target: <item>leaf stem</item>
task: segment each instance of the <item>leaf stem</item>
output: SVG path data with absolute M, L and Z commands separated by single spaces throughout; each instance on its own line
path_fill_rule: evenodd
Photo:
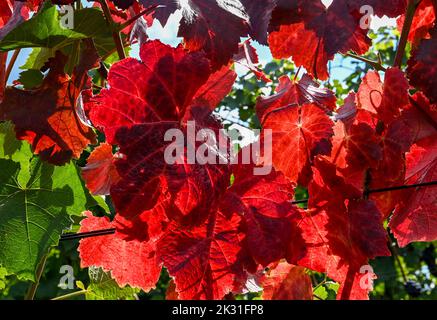
M 388 231 L 388 238 L 389 236 L 388 242 L 387 244 L 391 253 L 399 267 L 404 283 L 406 283 L 408 280 L 407 274 L 404 269 L 401 261 L 399 257 L 399 253 L 398 248 L 396 242 L 392 236 L 390 231 Z
M 43 273 L 48 256 L 48 254 L 47 254 L 45 255 L 44 255 L 37 269 L 35 282 L 32 282 L 25 296 L 25 300 L 33 300 L 40 282 L 41 277 Z
M 386 68 L 383 66 L 382 65 L 380 58 L 379 61 L 374 61 L 352 53 L 349 52 L 344 55 L 358 60 L 366 63 L 376 70 L 379 71 L 386 71 Z
M 6 84 L 6 66 L 7 56 L 7 52 L 3 52 L 5 53 L 0 53 L 0 103 L 3 98 L 5 88 Z
M 295 82 L 300 72 L 301 68 L 301 65 L 296 72 L 294 78 L 294 80 Z
M 9 79 L 11 73 L 14 66 L 21 51 L 21 49 L 16 49 L 13 53 L 13 54 L 9 63 L 6 70 L 5 79 L 5 83 L 7 83 Z
M 141 17 L 154 11 L 160 5 L 154 5 L 145 9 L 139 13 L 132 17 L 121 25 L 118 29 L 120 31 L 131 25 L 133 23 L 138 19 Z
M 409 34 L 417 7 L 421 0 L 408 0 L 408 4 L 403 27 L 402 30 L 394 62 L 394 67 L 401 67 Z
M 126 59 L 126 55 L 124 50 L 124 46 L 122 41 L 120 32 L 116 26 L 111 14 L 110 9 L 106 1 L 107 0 L 98 0 L 101 5 L 103 13 L 106 19 L 108 24 L 112 31 L 112 35 L 117 51 L 120 60 Z
M 87 290 L 83 289 L 85 290 L 82 290 L 70 293 L 62 296 L 56 297 L 50 300 L 65 300 L 77 297 L 83 295 L 87 293 Z

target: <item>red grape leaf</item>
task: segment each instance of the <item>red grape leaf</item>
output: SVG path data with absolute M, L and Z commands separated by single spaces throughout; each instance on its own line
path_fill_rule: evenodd
M 116 234 L 84 239 L 80 241 L 79 250 L 82 268 L 92 266 L 101 267 L 106 271 L 110 271 L 112 276 L 121 287 L 128 285 L 140 288 L 147 292 L 154 288 L 160 276 L 162 265 L 158 262 L 156 252 L 156 241 L 142 241 L 125 239 L 125 236 L 117 231 Z M 81 222 L 81 227 L 80 232 L 86 232 L 106 229 L 111 228 L 117 228 L 126 224 L 130 224 L 130 222 L 118 216 L 114 222 L 110 222 L 107 217 L 98 218 L 87 212 L 86 214 L 87 218 Z M 142 230 L 143 234 L 147 230 Z
M 389 225 L 401 247 L 405 246 L 412 242 L 421 241 L 435 241 L 437 238 L 437 207 L 436 186 L 430 186 L 421 188 L 408 190 L 403 192 L 400 202 L 393 215 Z M 409 183 L 423 183 L 437 181 L 437 134 L 421 141 L 416 145 L 412 149 L 408 156 L 408 171 Z
M 420 44 L 417 49 L 413 51 L 412 56 L 408 62 L 408 66 L 407 73 L 411 84 L 423 91 L 423 92 L 429 99 L 431 103 L 437 103 L 437 55 L 435 54 L 437 51 L 437 27 L 435 27 L 430 31 L 431 39 L 424 39 Z
M 170 281 L 167 288 L 166 295 L 166 300 L 179 300 L 179 297 L 177 292 L 176 291 L 176 286 L 174 282 L 174 280 L 170 280 Z
M 294 194 L 294 187 L 282 173 L 273 170 L 268 174 L 260 175 L 254 174 L 254 165 L 238 165 L 233 172 L 235 180 L 225 195 L 221 203 L 221 211 L 230 214 L 238 214 L 243 217 L 246 228 L 247 249 L 254 261 L 264 266 L 283 258 L 288 257 L 292 261 L 302 253 L 298 248 L 303 245 L 296 223 L 297 212 L 290 202 Z M 298 252 L 288 252 L 290 249 L 288 244 L 294 242 L 294 248 Z
M 298 13 L 299 7 L 301 4 L 300 0 L 277 0 L 276 6 L 273 11 L 271 20 L 269 26 L 269 32 L 273 31 L 278 30 L 281 25 L 292 23 L 294 21 L 296 21 L 296 16 Z
M 377 71 L 369 71 L 363 80 L 358 91 L 357 98 L 359 108 L 366 110 L 374 114 L 387 125 L 397 117 L 399 116 L 400 110 L 404 108 L 409 104 L 408 92 L 409 84 L 403 72 L 397 68 L 390 68 L 386 70 L 384 83 L 383 84 Z
M 379 139 L 376 135 L 374 130 L 368 124 L 361 122 L 351 126 L 350 130 L 345 133 L 343 146 L 346 148 L 346 162 L 351 169 L 356 170 L 364 170 L 371 167 L 376 168 L 382 157 L 382 151 L 379 143 Z
M 120 178 L 116 170 L 115 163 L 115 156 L 112 151 L 112 146 L 106 143 L 103 143 L 93 151 L 87 161 L 87 165 L 82 170 L 82 176 L 89 191 L 95 195 L 109 195 L 111 186 L 117 183 Z
M 269 271 L 261 277 L 260 282 L 264 290 L 262 297 L 265 300 L 312 300 L 313 294 L 312 282 L 310 276 L 306 273 L 305 268 L 292 265 L 285 262 L 280 262 L 276 267 Z
M 203 87 L 210 76 L 208 62 L 201 53 L 188 53 L 180 46 L 175 49 L 155 41 L 143 44 L 140 54 L 142 62 L 132 59 L 126 59 L 112 66 L 108 79 L 110 89 L 103 90 L 86 108 L 94 125 L 104 131 L 109 143 L 119 146 L 122 158 L 116 161 L 116 166 L 121 179 L 110 191 L 119 213 L 125 216 L 132 216 L 153 208 L 161 194 L 170 193 L 173 206 L 172 215 L 187 216 L 192 213 L 191 217 L 203 218 L 209 213 L 202 209 L 207 202 L 211 206 L 218 193 L 222 193 L 229 184 L 229 166 L 212 164 L 189 164 L 187 160 L 187 146 L 178 144 L 186 142 L 200 144 L 195 138 L 200 129 L 211 128 L 216 134 L 221 127 L 217 120 L 210 115 L 210 108 L 190 108 L 200 89 L 200 96 L 207 96 Z M 183 154 L 179 154 L 175 164 L 166 163 L 165 153 L 168 146 L 175 144 L 171 141 L 164 141 L 164 135 L 171 129 L 183 130 L 184 141 L 176 141 L 177 146 L 183 149 Z M 218 158 L 229 158 L 222 151 L 209 148 L 208 153 L 215 157 L 218 163 Z M 187 130 L 191 127 L 188 121 L 194 120 L 193 137 L 187 137 Z M 196 208 L 202 212 L 195 214 Z M 215 97 L 208 102 L 214 103 Z
M 274 9 L 278 0 L 240 0 L 244 7 L 247 14 L 248 14 L 250 27 L 250 36 L 255 40 L 262 44 L 267 45 L 268 27 L 272 16 L 272 12 Z
M 186 126 L 181 127 L 172 123 L 154 122 L 135 126 L 131 129 L 121 129 L 117 135 L 117 142 L 120 146 L 120 153 L 125 155 L 115 163 L 121 178 L 120 182 L 113 186 L 111 193 L 116 206 L 122 215 L 130 216 L 152 208 L 161 194 L 169 193 L 171 197 L 171 202 L 174 206 L 171 212 L 174 218 L 188 216 L 192 218 L 202 219 L 209 214 L 204 208 L 208 205 L 212 206 L 220 194 L 224 192 L 229 183 L 230 172 L 227 165 L 213 164 L 188 164 L 187 153 L 187 147 L 177 145 L 184 150 L 181 158 L 176 159 L 179 163 L 172 164 L 165 161 L 165 149 L 173 143 L 164 141 L 165 133 L 170 129 L 188 130 Z M 189 119 L 196 122 L 196 126 L 193 130 L 197 135 L 201 129 L 207 128 L 214 131 L 215 135 L 222 126 L 213 118 L 204 118 L 197 117 Z M 212 147 L 207 150 L 217 161 L 222 158 L 228 159 L 228 155 Z M 184 140 L 191 144 L 190 136 L 184 135 Z M 199 142 L 195 147 L 199 147 Z
M 369 288 L 360 288 L 360 271 L 361 267 L 368 264 L 368 260 L 380 256 L 391 255 L 386 245 L 386 233 L 383 227 L 381 214 L 373 202 L 366 200 L 357 200 L 356 193 L 351 185 L 347 190 L 347 185 L 339 176 L 335 176 L 336 167 L 325 159 L 318 157 L 313 168 L 314 176 L 309 188 L 310 198 L 315 197 L 318 201 L 309 201 L 309 211 L 303 214 L 302 220 L 299 225 L 303 233 L 303 237 L 306 242 L 307 250 L 305 257 L 299 260 L 298 264 L 319 272 L 326 272 L 329 277 L 341 283 L 338 297 L 342 299 L 363 299 L 367 298 Z
M 326 88 L 320 88 L 320 84 L 315 81 L 308 74 L 304 74 L 300 80 L 296 84 L 296 88 L 298 92 L 299 96 L 299 104 L 302 104 L 306 102 L 316 104 L 321 108 L 328 112 L 333 111 L 336 107 L 336 97 L 333 91 Z
M 372 169 L 371 176 L 370 189 L 376 189 L 393 187 L 403 185 L 405 180 L 405 154 L 410 148 L 413 142 L 413 136 L 409 127 L 406 123 L 398 119 L 391 123 L 382 137 L 381 142 L 382 153 L 383 157 L 377 167 Z M 370 199 L 374 201 L 384 217 L 388 217 L 394 209 L 400 198 L 400 193 L 396 191 L 391 192 L 377 193 L 371 195 Z
M 286 76 L 279 77 L 279 84 L 276 90 L 276 94 L 269 97 L 259 97 L 257 104 L 257 114 L 261 121 L 262 121 L 269 112 L 288 105 L 302 105 L 308 103 L 314 104 L 326 112 L 330 112 L 334 110 L 336 106 L 336 99 L 335 95 L 331 90 L 324 88 L 320 88 L 319 84 L 306 74 L 305 73 L 299 81 L 292 81 Z
M 236 166 L 234 172 L 234 182 L 222 198 L 217 210 L 210 213 L 209 218 L 204 224 L 190 228 L 186 226 L 173 223 L 159 245 L 159 253 L 170 274 L 175 277 L 176 289 L 180 299 L 220 299 L 231 291 L 239 291 L 247 279 L 247 275 L 243 268 L 253 269 L 251 257 L 265 266 L 286 256 L 296 260 L 303 255 L 302 248 L 304 244 L 296 224 L 296 212 L 289 201 L 292 197 L 293 189 L 289 181 L 281 174 L 274 171 L 266 175 L 256 175 L 252 164 Z M 290 247 L 296 250 L 289 253 Z
M 351 130 L 351 126 L 347 127 L 345 123 L 341 122 L 336 122 L 334 129 L 334 135 L 332 141 L 333 148 L 332 148 L 330 160 L 337 168 L 337 174 L 340 174 L 348 184 L 352 185 L 359 190 L 363 190 L 365 175 L 365 170 L 369 167 L 368 163 L 360 164 L 357 166 L 349 165 L 348 161 L 352 158 L 352 163 L 357 162 L 360 158 L 359 156 L 357 161 L 349 155 L 351 152 L 350 150 L 360 146 L 360 141 L 359 128 L 354 129 L 354 136 L 350 135 Z M 369 146 L 373 146 L 369 150 L 381 150 L 376 141 Z M 362 145 L 363 152 L 366 152 L 365 145 Z M 355 118 L 350 121 L 355 123 Z M 363 123 L 364 128 L 368 126 Z M 352 140 L 356 138 L 356 141 Z
M 238 45 L 240 42 L 240 38 L 250 35 L 253 39 L 263 44 L 267 44 L 267 30 L 272 11 L 275 5 L 275 0 L 229 0 L 225 1 L 209 0 L 194 0 L 181 2 L 177 3 L 173 1 L 165 0 L 141 0 L 142 4 L 147 7 L 153 5 L 162 5 L 166 7 L 156 9 L 155 15 L 164 25 L 170 14 L 174 13 L 176 9 L 181 9 L 183 17 L 180 26 L 178 35 L 184 38 L 186 47 L 192 51 L 204 50 L 207 54 L 211 61 L 212 67 L 215 71 L 222 66 L 228 64 L 232 58 L 238 51 Z
M 211 74 L 209 78 L 205 84 L 199 89 L 193 99 L 193 102 L 191 103 L 191 107 L 206 107 L 212 111 L 216 108 L 223 99 L 230 93 L 237 77 L 237 74 L 228 66 L 223 66 L 221 69 Z
M 249 32 L 248 16 L 242 4 L 237 0 L 222 1 L 218 2 L 215 0 L 191 0 L 188 4 L 182 7 L 183 16 L 178 35 L 185 39 L 185 45 L 189 50 L 194 51 L 202 50 L 206 52 L 211 62 L 212 68 L 215 70 L 229 63 L 234 54 L 238 52 L 238 45 L 240 42 L 240 37 L 246 36 Z
M 170 0 L 139 0 L 139 1 L 145 8 L 155 5 L 159 5 L 158 9 L 153 13 L 153 17 L 159 20 L 163 27 L 164 26 L 165 26 L 171 14 L 172 14 L 179 8 L 179 4 L 178 1 Z
M 342 121 L 344 125 L 346 130 L 349 130 L 351 125 L 352 125 L 355 120 L 355 118 L 357 115 L 356 94 L 353 91 L 345 98 L 344 102 L 343 106 L 342 106 L 336 111 L 335 120 L 338 121 L 338 120 Z
M 325 209 L 337 211 L 341 208 L 345 209 L 345 199 L 353 199 L 360 198 L 361 194 L 359 190 L 348 184 L 342 176 L 338 174 L 337 169 L 327 158 L 319 157 L 315 157 L 315 164 L 312 169 L 314 173 L 313 177 L 309 185 L 308 190 L 310 197 L 308 203 L 309 208 Z
M 409 127 L 412 135 L 413 143 L 435 134 L 437 130 L 437 104 L 430 104 L 429 100 L 420 92 L 416 92 L 410 99 L 411 106 L 404 111 L 399 119 L 405 122 L 405 125 Z
M 369 288 L 360 288 L 361 277 L 360 272 L 361 267 L 368 264 L 368 258 L 390 255 L 386 245 L 385 229 L 383 229 L 380 214 L 376 207 L 372 202 L 360 200 L 349 203 L 348 212 L 340 210 L 320 211 L 311 216 L 304 217 L 299 225 L 303 230 L 303 235 L 308 247 L 307 254 L 298 264 L 319 272 L 326 272 L 328 276 L 342 284 L 337 297 L 343 299 L 367 299 Z
M 0 6 L 0 27 L 3 27 L 8 21 L 12 15 L 13 9 L 13 0 L 4 0 L 6 1 L 1 1 Z
M 109 89 L 105 89 L 89 103 L 85 107 L 93 124 L 104 131 L 109 143 L 116 144 L 116 132 L 124 127 L 128 128 L 150 122 L 161 122 L 165 124 L 170 121 L 178 122 L 183 119 L 196 94 L 207 81 L 210 76 L 208 61 L 201 52 L 189 54 L 180 46 L 176 49 L 157 41 L 149 41 L 142 46 L 140 52 L 141 61 L 132 58 L 128 58 L 113 65 L 108 76 Z
M 406 160 L 407 170 L 405 179 L 409 183 L 415 183 L 423 177 L 423 174 L 427 172 L 431 163 L 435 160 L 435 152 L 437 148 L 436 142 L 432 140 L 437 136 L 435 132 L 434 135 L 423 139 L 416 144 L 413 145 L 407 154 Z
M 92 129 L 83 124 L 79 119 L 76 113 L 76 105 L 82 90 L 90 89 L 90 77 L 86 74 L 88 70 L 95 67 L 98 60 L 98 56 L 93 46 L 88 46 L 82 53 L 81 61 L 75 68 L 71 77 L 63 72 L 67 57 L 58 51 L 54 58 L 50 59 L 47 66 L 50 70 L 39 88 L 32 90 L 22 90 L 11 87 L 6 89 L 5 98 L 0 106 L 0 118 L 14 121 L 17 139 L 28 141 L 32 146 L 33 151 L 52 164 L 61 165 L 66 163 L 72 158 L 79 158 L 84 148 L 95 141 L 95 135 Z
M 273 13 L 272 29 L 269 38 L 269 43 L 274 57 L 279 59 L 292 57 L 297 66 L 303 66 L 311 75 L 325 81 L 328 77 L 327 63 L 339 52 L 345 53 L 351 50 L 359 54 L 364 54 L 369 49 L 370 41 L 366 35 L 368 31 L 360 28 L 360 15 L 350 11 L 345 0 L 337 0 L 327 9 L 320 0 L 300 1 L 289 2 L 281 1 Z
M 295 86 L 291 83 L 289 79 L 283 77 L 276 95 L 265 98 L 260 98 L 257 104 L 257 114 L 263 126 L 263 135 L 272 139 L 271 161 L 276 169 L 282 171 L 292 182 L 297 182 L 304 170 L 309 164 L 313 156 L 321 151 L 317 149 L 321 143 L 328 142 L 333 134 L 333 123 L 325 113 L 314 104 L 305 104 L 301 106 L 297 104 L 298 102 Z
M 265 82 L 272 82 L 264 73 L 261 69 L 256 66 L 259 62 L 258 55 L 255 48 L 251 44 L 250 40 L 245 40 L 239 47 L 239 52 L 233 57 L 234 61 L 247 68 L 254 73 L 257 78 Z
M 244 234 L 239 231 L 241 219 L 237 214 L 227 217 L 218 211 L 216 214 L 211 214 L 208 220 L 203 225 L 189 229 L 174 224 L 169 227 L 169 231 L 165 234 L 159 243 L 159 255 L 165 266 L 174 278 L 177 293 L 180 299 L 203 299 L 216 300 L 221 299 L 227 294 L 233 291 L 236 285 L 240 283 L 245 274 L 240 258 Z
M 269 97 L 259 97 L 257 104 L 257 114 L 261 121 L 272 111 L 278 109 L 291 105 L 302 105 L 308 103 L 315 104 L 320 108 L 328 112 L 333 111 L 336 106 L 336 99 L 335 95 L 331 90 L 324 88 L 320 88 L 319 84 L 306 74 L 298 81 L 292 81 L 286 76 L 279 77 L 279 84 L 276 90 L 276 94 Z
M 433 27 L 435 19 L 435 15 L 434 8 L 432 4 L 432 0 L 422 0 L 416 10 L 410 30 L 408 38 L 415 48 L 419 44 L 421 40 L 425 38 L 429 38 L 429 30 Z M 398 29 L 401 33 L 404 23 L 405 19 L 405 15 L 401 15 L 397 20 Z

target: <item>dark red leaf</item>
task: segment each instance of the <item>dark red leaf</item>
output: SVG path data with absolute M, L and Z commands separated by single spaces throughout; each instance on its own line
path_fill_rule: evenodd
M 110 271 L 112 276 L 121 287 L 127 285 L 140 288 L 147 292 L 155 288 L 156 284 L 159 279 L 161 271 L 161 265 L 157 259 L 156 250 L 156 240 L 144 241 L 126 239 L 122 233 L 117 232 L 116 234 L 103 236 L 92 238 L 82 239 L 78 248 L 80 255 L 82 268 L 93 266 L 100 267 L 106 271 Z M 118 216 L 115 221 L 111 223 L 107 217 L 99 218 L 92 216 L 91 212 L 86 213 L 87 218 L 81 222 L 81 227 L 80 232 L 86 232 L 106 229 L 111 228 L 123 228 L 124 225 L 132 223 Z M 146 233 L 147 229 L 141 232 Z
M 201 226 L 190 229 L 173 224 L 159 243 L 159 255 L 170 274 L 174 279 L 179 299 L 221 299 L 227 294 L 233 291 L 236 285 L 240 283 L 245 276 L 240 257 L 244 235 L 239 231 L 241 219 L 238 215 L 226 216 L 219 212 L 211 215 L 207 222 Z
M 294 104 L 290 104 L 289 93 L 279 97 L 283 92 L 279 92 L 277 102 L 271 97 L 260 101 L 257 106 L 257 112 L 260 119 L 262 119 L 263 131 L 263 136 L 269 138 L 273 143 L 271 153 L 273 166 L 278 170 L 282 171 L 291 181 L 296 182 L 300 180 L 305 184 L 303 177 L 301 175 L 306 173 L 304 171 L 310 163 L 313 156 L 326 151 L 317 149 L 321 143 L 329 143 L 333 133 L 333 123 L 325 113 L 314 104 L 305 104 L 301 106 Z M 267 104 L 269 112 L 263 114 L 263 104 L 265 105 L 267 101 L 271 105 Z
M 164 26 L 165 26 L 171 14 L 172 14 L 179 8 L 179 4 L 178 1 L 170 0 L 139 0 L 140 3 L 146 8 L 147 8 L 154 5 L 159 5 L 158 9 L 153 13 L 153 17 L 159 20 L 163 27 Z
M 106 143 L 103 143 L 93 151 L 87 161 L 87 165 L 82 170 L 82 176 L 86 183 L 88 190 L 95 195 L 109 195 L 111 186 L 117 183 L 120 178 L 116 170 L 115 163 L 116 158 L 112 151 L 112 146 Z
M 415 48 L 419 44 L 421 40 L 425 38 L 429 38 L 429 30 L 433 27 L 435 19 L 435 13 L 434 8 L 432 4 L 432 0 L 421 0 L 416 10 L 410 30 L 408 38 Z M 401 15 L 397 20 L 398 29 L 401 33 L 405 19 L 405 15 Z
M 354 121 L 357 114 L 356 95 L 353 91 L 345 98 L 344 102 L 343 106 L 342 106 L 336 111 L 335 120 L 338 121 L 338 120 L 342 121 L 347 131 L 348 130 L 349 130 Z
M 86 71 L 97 66 L 98 57 L 94 48 L 89 47 L 83 51 L 81 61 L 75 69 L 71 77 L 63 71 L 68 58 L 58 51 L 55 58 L 50 59 L 47 66 L 50 70 L 40 87 L 34 90 L 22 90 L 14 88 L 7 88 L 4 101 L 0 106 L 0 118 L 14 121 L 17 139 L 26 140 L 32 145 L 33 151 L 49 162 L 58 165 L 66 164 L 71 158 L 79 158 L 83 150 L 91 143 L 95 143 L 95 135 L 92 129 L 82 123 L 76 113 L 76 105 L 82 90 L 90 89 L 90 79 Z
M 183 16 L 178 35 L 184 38 L 186 47 L 192 51 L 202 50 L 206 52 L 211 61 L 212 68 L 215 70 L 229 63 L 234 54 L 238 52 L 238 45 L 240 42 L 240 38 L 246 36 L 249 32 L 248 16 L 243 6 L 238 0 L 234 0 L 217 2 L 216 0 L 191 0 L 189 4 L 182 7 Z
M 223 198 L 221 205 L 222 212 L 239 214 L 243 217 L 246 228 L 247 249 L 254 260 L 265 267 L 271 263 L 288 256 L 291 261 L 301 254 L 303 243 L 296 225 L 297 212 L 293 207 L 291 203 L 294 193 L 294 186 L 287 180 L 283 174 L 275 171 L 261 175 L 254 174 L 254 165 L 239 165 L 233 172 L 235 180 Z M 294 248 L 295 252 L 288 252 L 291 241 L 295 244 Z
M 171 129 L 181 130 L 184 134 L 182 143 L 187 142 L 199 146 L 201 142 L 192 141 L 187 132 L 190 125 L 188 121 L 195 121 L 195 127 L 192 128 L 194 136 L 202 129 L 209 128 L 217 134 L 222 125 L 210 115 L 210 105 L 204 105 L 200 108 L 191 108 L 194 98 L 207 97 L 212 105 L 217 102 L 217 93 L 206 92 L 204 87 L 210 76 L 208 62 L 201 53 L 187 53 L 180 45 L 177 49 L 161 44 L 158 40 L 143 44 L 140 54 L 142 62 L 129 58 L 113 65 L 108 78 L 110 89 L 103 90 L 87 107 L 92 123 L 104 131 L 109 143 L 119 146 L 122 157 L 115 163 L 121 180 L 110 190 L 119 213 L 128 217 L 153 208 L 162 194 L 167 194 L 171 199 L 173 219 L 177 215 L 186 216 L 192 212 L 191 218 L 203 219 L 209 214 L 203 209 L 206 204 L 212 205 L 229 184 L 229 169 L 227 165 L 206 164 L 190 164 L 187 160 L 187 146 L 179 145 L 181 141 L 176 142 L 183 152 L 176 160 L 175 164 L 166 163 L 164 155 L 168 146 L 175 144 L 171 141 L 164 141 L 164 135 Z M 228 155 L 211 147 L 208 151 L 218 162 L 220 158 L 228 159 Z
M 318 202 L 310 201 L 309 206 L 309 211 L 303 214 L 302 220 L 299 224 L 306 242 L 307 253 L 297 264 L 321 272 L 326 272 L 328 276 L 339 282 L 341 286 L 337 298 L 346 299 L 367 299 L 369 287 L 360 287 L 361 276 L 360 269 L 368 264 L 368 260 L 380 256 L 391 255 L 386 245 L 386 233 L 383 227 L 381 215 L 374 203 L 370 201 L 357 199 L 352 191 L 354 187 L 349 187 L 349 193 L 346 184 L 339 176 L 334 176 L 335 167 L 324 159 L 318 158 L 315 163 L 314 170 L 314 178 L 310 186 L 310 198 L 315 197 Z M 313 203 L 318 204 L 314 208 Z
M 258 80 L 262 80 L 265 82 L 272 82 L 264 73 L 261 69 L 256 66 L 259 62 L 257 53 L 255 48 L 251 44 L 250 40 L 245 40 L 239 47 L 239 51 L 233 58 L 236 62 L 247 68 L 254 73 Z
M 368 49 L 371 41 L 366 37 L 367 31 L 360 27 L 360 15 L 353 11 L 351 12 L 345 0 L 337 0 L 327 9 L 320 0 L 305 1 L 299 0 L 290 2 L 280 1 L 276 11 L 273 15 L 272 28 L 269 38 L 270 47 L 275 58 L 287 58 L 292 57 L 297 66 L 303 66 L 314 77 L 324 80 L 328 78 L 327 64 L 337 52 L 345 53 L 351 50 L 359 54 L 364 54 Z
M 269 271 L 261 277 L 260 282 L 263 287 L 263 293 L 262 298 L 265 300 L 312 300 L 313 296 L 313 291 L 311 277 L 306 273 L 305 268 L 292 265 L 281 261 L 276 267 Z
M 423 241 L 433 241 L 437 239 L 437 208 L 436 186 L 427 187 L 403 191 L 401 200 L 393 215 L 389 225 L 401 247 L 405 246 L 412 242 Z M 423 183 L 437 181 L 437 134 L 419 142 L 414 146 L 408 155 L 407 162 L 408 165 L 407 172 L 408 183 Z
M 409 86 L 404 74 L 404 73 L 397 68 L 389 68 L 385 74 L 384 84 L 381 80 L 379 74 L 375 71 L 369 71 L 360 86 L 357 96 L 358 107 L 377 115 L 378 119 L 382 121 L 387 125 L 399 115 L 401 110 L 409 104 L 408 92 Z
M 237 77 L 237 74 L 228 66 L 223 66 L 221 69 L 211 74 L 209 78 L 205 84 L 199 89 L 193 99 L 193 102 L 191 103 L 191 107 L 206 107 L 212 111 L 216 108 L 219 104 L 231 91 Z
M 432 103 L 437 103 L 437 54 L 436 56 L 437 48 L 437 28 L 435 27 L 430 33 L 432 38 L 423 40 L 416 50 L 413 51 L 412 56 L 408 62 L 408 67 L 407 71 L 410 82 L 412 85 L 422 90 Z
M 272 16 L 272 12 L 276 5 L 277 0 L 241 0 L 241 2 L 244 6 L 246 13 L 248 14 L 250 27 L 250 34 L 252 38 L 262 44 L 267 45 L 267 41 L 268 27 Z

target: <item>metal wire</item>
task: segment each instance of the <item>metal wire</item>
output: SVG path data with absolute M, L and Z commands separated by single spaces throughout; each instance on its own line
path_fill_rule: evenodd
M 61 236 L 60 241 L 67 241 L 86 238 L 103 236 L 108 235 L 115 234 L 116 230 L 114 227 L 109 229 L 105 229 L 87 232 L 71 234 L 66 234 Z M 367 194 L 380 193 L 413 188 L 427 187 L 437 185 L 437 181 L 433 181 L 429 182 L 424 183 L 407 185 L 376 189 L 368 190 Z M 293 204 L 304 204 L 308 202 L 308 199 L 303 199 L 301 200 L 297 200 L 290 202 Z

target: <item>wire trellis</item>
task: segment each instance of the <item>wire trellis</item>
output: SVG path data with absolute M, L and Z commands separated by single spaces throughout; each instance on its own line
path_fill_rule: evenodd
M 116 228 L 108 228 L 110 229 L 105 229 L 86 232 L 65 234 L 60 237 L 60 241 L 67 241 L 87 238 L 104 236 L 114 234 L 116 233 Z M 364 192 L 364 198 L 371 194 L 402 190 L 414 188 L 428 187 L 437 185 L 437 181 L 427 182 L 418 184 L 414 184 L 398 186 L 376 189 L 371 189 Z M 308 203 L 309 199 L 303 199 L 292 201 L 292 204 L 303 204 Z

